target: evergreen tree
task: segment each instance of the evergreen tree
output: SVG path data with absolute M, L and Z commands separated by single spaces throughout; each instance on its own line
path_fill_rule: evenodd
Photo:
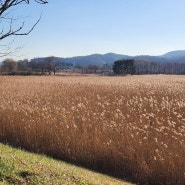
M 113 71 L 114 73 L 119 75 L 124 74 L 122 75 L 131 74 L 131 75 L 135 74 L 136 70 L 134 63 L 134 59 L 122 59 L 124 60 L 119 60 L 115 61 L 113 67 Z

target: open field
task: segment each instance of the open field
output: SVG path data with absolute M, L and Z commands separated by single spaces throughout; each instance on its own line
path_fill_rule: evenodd
M 15 146 L 19 146 L 32 151 L 43 153 L 62 159 L 82 165 L 114 175 L 122 177 L 126 177 L 142 184 L 156 185 L 160 184 L 167 185 L 185 185 L 185 76 L 145 76 L 109 77 L 57 77 L 53 76 L 49 77 L 0 77 L 0 141 L 9 143 Z

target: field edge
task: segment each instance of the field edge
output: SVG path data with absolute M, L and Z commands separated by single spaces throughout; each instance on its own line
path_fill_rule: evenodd
M 3 174 L 3 168 L 0 172 L 0 185 L 19 184 L 50 184 L 87 185 L 133 185 L 133 184 L 114 178 L 80 167 L 61 161 L 53 159 L 44 155 L 31 153 L 23 150 L 14 148 L 10 146 L 0 143 L 0 165 L 2 168 L 2 163 L 5 170 Z

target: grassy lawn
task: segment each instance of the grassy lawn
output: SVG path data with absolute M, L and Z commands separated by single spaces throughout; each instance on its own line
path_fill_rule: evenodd
M 31 184 L 29 185 L 45 184 L 49 185 L 50 184 L 55 185 L 59 184 L 66 185 L 132 185 L 129 183 L 104 175 L 76 166 L 44 156 L 45 155 L 39 155 L 27 152 L 20 150 L 1 144 L 0 145 L 0 185 L 13 184 Z

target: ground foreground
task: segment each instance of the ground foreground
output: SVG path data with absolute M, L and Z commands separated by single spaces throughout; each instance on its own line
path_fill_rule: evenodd
M 185 76 L 145 75 L 143 76 L 109 77 L 78 76 L 80 77 L 43 76 L 39 77 L 0 77 L 0 141 L 6 143 L 39 153 L 43 153 L 72 163 L 88 167 L 92 169 L 123 178 L 130 179 L 134 182 L 149 185 L 185 185 Z
M 42 185 L 47 185 L 51 184 L 54 185 L 85 185 L 131 185 L 131 183 L 124 182 L 101 174 L 97 173 L 66 163 L 52 159 L 42 155 L 38 155 L 19 150 L 2 144 L 0 144 L 0 184 L 2 185 L 15 184 L 19 185 L 20 184 L 37 185 L 41 184 Z

